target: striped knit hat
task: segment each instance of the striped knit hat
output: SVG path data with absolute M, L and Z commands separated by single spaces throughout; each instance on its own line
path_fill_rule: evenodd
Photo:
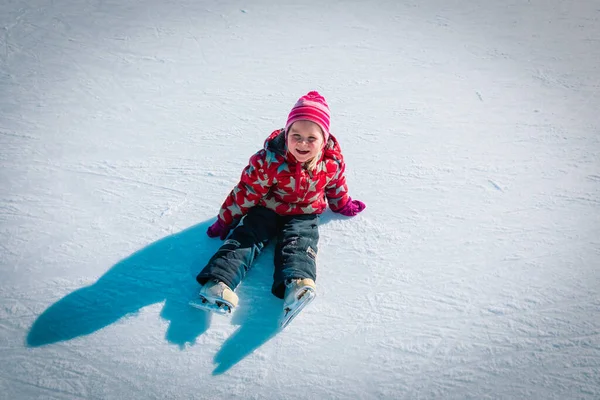
M 289 114 L 285 128 L 286 136 L 291 125 L 295 122 L 301 120 L 307 120 L 318 124 L 322 129 L 324 136 L 324 142 L 327 143 L 330 135 L 329 129 L 330 125 L 330 111 L 325 99 L 316 91 L 311 91 L 297 101 Z

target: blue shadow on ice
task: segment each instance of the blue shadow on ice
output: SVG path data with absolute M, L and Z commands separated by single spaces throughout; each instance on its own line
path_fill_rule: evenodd
M 219 375 L 225 373 L 232 367 L 266 343 L 279 333 L 279 321 L 282 311 L 283 301 L 272 295 L 271 290 L 273 270 L 274 244 L 270 243 L 259 256 L 240 286 L 235 290 L 241 300 L 232 317 L 232 324 L 240 326 L 225 342 L 214 358 L 215 368 L 212 375 Z M 320 225 L 323 225 L 334 219 L 348 219 L 328 211 L 320 217 Z
M 160 316 L 170 322 L 166 334 L 166 340 L 183 348 L 187 344 L 193 344 L 197 338 L 208 329 L 210 322 L 210 314 L 191 308 L 188 304 L 189 300 L 195 296 L 199 287 L 195 280 L 195 276 L 221 243 L 210 239 L 205 234 L 209 220 L 153 243 L 116 264 L 92 285 L 76 290 L 52 305 L 39 316 L 31 328 L 26 340 L 28 346 L 35 347 L 68 340 L 93 333 L 117 321 L 127 315 L 138 312 L 142 308 L 155 303 L 165 302 Z
M 196 275 L 223 242 L 208 238 L 205 232 L 211 221 L 207 221 L 153 243 L 116 264 L 92 285 L 78 289 L 53 304 L 38 317 L 31 328 L 26 340 L 27 346 L 36 347 L 68 340 L 93 333 L 149 305 L 164 302 L 161 317 L 170 322 L 166 334 L 167 341 L 183 349 L 186 344 L 193 344 L 210 326 L 211 313 L 195 309 L 187 303 L 197 295 L 199 287 L 195 280 Z M 231 323 L 240 327 L 225 342 L 214 358 L 216 366 L 212 375 L 221 375 L 271 339 L 279 332 L 278 324 L 282 309 L 282 301 L 271 294 L 273 267 L 273 243 L 265 249 L 236 291 L 241 301 L 233 314 Z M 321 224 L 336 218 L 329 212 L 322 215 Z
M 215 368 L 213 375 L 223 374 L 233 366 L 267 342 L 279 332 L 279 320 L 282 310 L 282 301 L 271 294 L 271 289 L 273 269 L 273 251 L 274 245 L 270 244 L 262 252 L 242 283 L 236 291 L 240 299 L 239 304 L 232 316 L 232 324 L 240 326 L 225 342 L 214 358 Z
M 241 300 L 232 317 L 232 324 L 240 326 L 225 342 L 214 358 L 215 368 L 212 375 L 223 374 L 240 361 L 270 340 L 279 333 L 279 321 L 282 311 L 283 301 L 271 295 L 271 289 L 273 270 L 274 244 L 270 243 L 259 256 L 254 265 L 236 291 Z M 321 215 L 320 222 L 321 226 L 335 219 L 346 219 L 348 218 L 328 211 Z

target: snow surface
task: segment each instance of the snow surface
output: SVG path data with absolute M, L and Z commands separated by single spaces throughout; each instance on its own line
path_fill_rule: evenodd
M 0 342 L 0 398 L 5 399 L 581 399 L 600 399 L 600 2 L 590 0 L 473 1 L 413 0 L 369 2 L 315 1 L 98 0 L 6 1 L 0 3 Z M 193 278 L 221 243 L 204 234 L 247 161 L 271 131 L 281 127 L 297 97 L 314 88 L 326 96 L 333 112 L 332 131 L 339 138 L 346 158 L 351 195 L 366 202 L 368 209 L 353 220 L 325 212 L 321 229 L 317 299 L 282 333 L 275 330 L 282 303 L 270 294 L 273 250 L 268 247 L 239 289 L 240 307 L 231 318 L 207 315 L 186 305 L 199 288 Z

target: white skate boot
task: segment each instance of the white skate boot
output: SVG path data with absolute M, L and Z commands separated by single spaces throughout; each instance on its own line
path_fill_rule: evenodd
M 196 308 L 220 314 L 230 314 L 237 305 L 239 300 L 237 295 L 223 282 L 216 280 L 212 280 L 205 283 L 202 287 L 199 293 L 199 298 L 189 302 L 190 305 Z
M 284 299 L 283 314 L 280 321 L 280 328 L 283 329 L 298 315 L 300 311 L 312 301 L 316 296 L 316 286 L 314 281 L 308 277 L 304 279 L 294 279 L 289 282 L 286 282 L 286 287 Z

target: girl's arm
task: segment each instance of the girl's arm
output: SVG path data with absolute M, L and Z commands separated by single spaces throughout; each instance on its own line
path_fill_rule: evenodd
M 249 163 L 242 172 L 240 180 L 226 198 L 221 207 L 218 218 L 225 226 L 232 227 L 247 213 L 249 209 L 257 205 L 259 201 L 269 190 L 273 183 L 273 174 L 269 173 L 267 160 L 267 150 L 263 149 L 254 154 L 250 159 Z M 271 153 L 270 156 L 275 156 Z
M 339 163 L 339 169 L 334 178 L 326 188 L 326 194 L 329 205 L 333 212 L 339 213 L 346 216 L 354 216 L 363 211 L 367 207 L 364 203 L 358 200 L 352 200 L 348 194 L 348 190 L 344 173 L 345 171 L 345 164 L 342 159 Z
M 336 173 L 325 189 L 325 193 L 330 207 L 332 211 L 337 212 L 346 205 L 349 199 L 348 192 L 348 188 L 346 183 L 346 179 L 344 174 L 345 170 L 345 164 L 343 160 L 336 160 L 338 167 Z

